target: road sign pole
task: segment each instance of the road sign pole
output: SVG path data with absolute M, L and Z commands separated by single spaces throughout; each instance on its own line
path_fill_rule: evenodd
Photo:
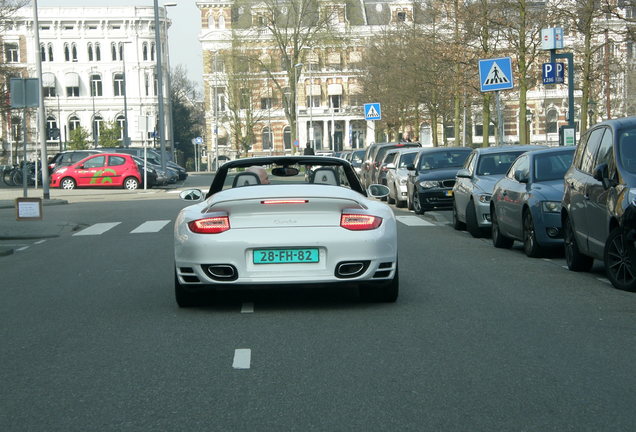
M 495 94 L 495 98 L 497 117 L 497 145 L 503 145 L 503 135 L 504 131 L 503 116 L 502 106 L 501 105 L 500 92 L 496 90 Z

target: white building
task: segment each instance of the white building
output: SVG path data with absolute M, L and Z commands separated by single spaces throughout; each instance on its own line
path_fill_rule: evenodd
M 100 125 L 106 122 L 118 122 L 121 128 L 120 144 L 125 145 L 126 120 L 130 146 L 153 145 L 158 111 L 158 99 L 156 73 L 156 51 L 153 7 L 42 7 L 38 8 L 40 48 L 36 51 L 32 8 L 24 8 L 2 37 L 3 51 L 6 63 L 24 71 L 21 77 L 35 77 L 37 54 L 42 60 L 42 79 L 47 129 L 47 148 L 49 154 L 64 148 L 72 130 L 80 126 L 89 132 L 92 146 L 99 146 Z M 172 149 L 172 139 L 169 103 L 169 63 L 167 33 L 170 22 L 166 16 L 165 9 L 161 8 L 159 14 L 161 26 L 159 32 L 162 48 L 162 62 L 165 109 L 166 147 Z M 11 117 L 15 120 L 18 114 L 13 113 L 2 120 L 3 157 L 14 156 L 16 146 Z M 33 133 L 26 133 L 30 151 L 35 150 L 39 138 Z M 30 124 L 35 125 L 34 114 Z

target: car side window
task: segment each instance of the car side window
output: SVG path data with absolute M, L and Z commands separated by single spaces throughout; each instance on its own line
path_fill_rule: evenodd
M 596 167 L 601 164 L 607 164 L 611 173 L 614 168 L 614 160 L 613 153 L 614 155 L 613 144 L 613 134 L 610 129 L 606 129 L 599 147 L 594 165 Z
M 106 161 L 106 157 L 104 156 L 97 156 L 87 160 L 84 164 L 84 168 L 93 168 L 102 167 L 104 166 Z
M 596 154 L 601 142 L 605 128 L 598 128 L 593 130 L 590 134 L 588 138 L 587 144 L 583 153 L 582 157 L 581 166 L 580 170 L 591 175 L 594 168 L 594 162 Z
M 471 175 L 473 174 L 475 165 L 476 158 L 476 154 L 475 153 L 471 153 L 467 160 L 465 161 L 464 168 L 468 170 Z
M 624 130 L 620 133 L 618 152 L 620 158 L 621 166 L 629 172 L 632 173 L 636 173 L 636 129 L 630 129 Z
M 109 159 L 109 166 L 120 166 L 125 164 L 126 160 L 124 157 L 118 156 L 110 156 Z
M 582 136 L 578 144 L 573 162 L 574 167 L 580 170 L 581 168 L 581 163 L 583 159 L 583 155 L 585 151 L 590 134 L 589 130 L 587 133 Z
M 522 169 L 519 167 L 523 164 L 523 160 L 527 157 L 522 156 L 517 159 L 511 166 L 508 171 L 506 175 L 507 178 L 514 180 L 514 174 L 516 171 Z

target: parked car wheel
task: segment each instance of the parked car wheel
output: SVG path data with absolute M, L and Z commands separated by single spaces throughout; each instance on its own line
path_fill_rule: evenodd
M 407 201 L 406 199 L 407 209 L 410 210 L 414 210 L 413 203 L 411 199 L 410 200 L 407 192 Z
M 413 209 L 416 214 L 423 214 L 424 212 L 423 208 L 421 204 L 419 195 L 417 191 L 415 191 L 413 195 Z
M 393 303 L 397 300 L 399 293 L 399 273 L 396 265 L 395 277 L 390 281 L 376 282 L 370 282 L 360 286 L 360 296 L 365 301 Z
M 199 303 L 200 298 L 200 294 L 188 290 L 181 285 L 178 279 L 178 277 L 175 270 L 175 298 L 177 303 L 179 307 L 183 308 L 197 306 Z
M 478 224 L 477 219 L 477 215 L 475 205 L 473 201 L 471 200 L 467 207 L 466 212 L 466 226 L 467 230 L 473 237 L 478 238 L 482 237 L 483 233 Z
M 455 202 L 453 202 L 452 217 L 452 224 L 454 229 L 457 230 L 463 230 L 466 228 L 465 223 L 461 222 L 458 218 L 457 210 Z
M 387 196 L 387 200 L 388 204 L 395 204 L 396 202 L 397 201 L 393 198 L 392 198 L 390 194 Z
M 532 216 L 529 210 L 525 210 L 523 218 L 523 231 L 524 247 L 524 251 L 528 257 L 536 258 L 542 256 L 542 248 L 537 242 L 535 229 Z
M 580 253 L 576 240 L 573 228 L 568 218 L 566 218 L 563 225 L 564 231 L 564 246 L 566 262 L 570 271 L 589 271 L 593 264 L 593 258 Z
M 509 249 L 514 245 L 514 240 L 510 238 L 503 235 L 500 230 L 498 225 L 498 221 L 496 216 L 496 212 L 494 208 L 491 209 L 492 233 L 492 242 L 495 248 L 502 248 Z
M 135 178 L 133 177 L 129 177 L 125 179 L 124 184 L 124 188 L 128 189 L 129 190 L 134 190 L 138 189 L 139 185 L 139 181 Z
M 620 228 L 614 228 L 610 233 L 605 245 L 604 254 L 604 263 L 607 276 L 613 285 L 618 289 L 629 291 L 636 291 L 636 270 L 632 261 L 628 248 L 633 247 L 625 242 Z
M 65 177 L 60 183 L 60 187 L 61 189 L 70 190 L 74 189 L 76 187 L 76 183 L 74 179 L 69 177 Z

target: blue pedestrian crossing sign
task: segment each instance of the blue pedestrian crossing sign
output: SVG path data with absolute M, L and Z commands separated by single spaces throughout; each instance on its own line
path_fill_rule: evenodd
M 512 89 L 513 85 L 512 63 L 510 57 L 502 57 L 504 58 L 486 59 L 479 60 L 479 65 L 480 87 L 482 92 L 503 90 Z
M 364 108 L 365 120 L 381 120 L 381 110 L 380 103 L 367 103 L 369 104 L 364 104 Z

